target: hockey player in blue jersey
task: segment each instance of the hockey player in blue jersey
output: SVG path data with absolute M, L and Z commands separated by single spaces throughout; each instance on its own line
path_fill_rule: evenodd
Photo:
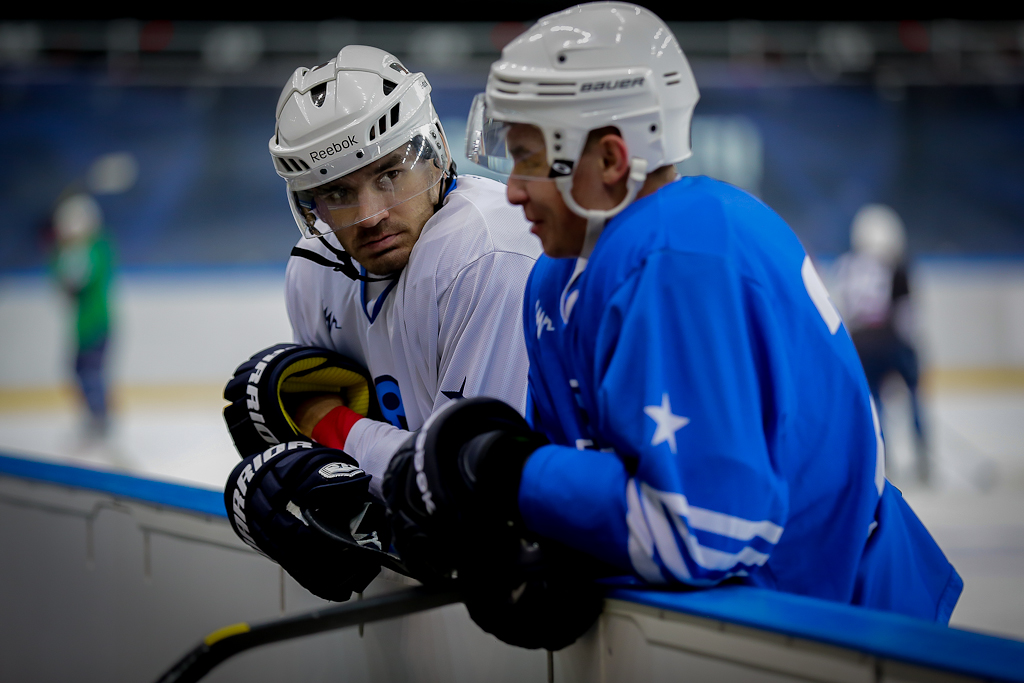
M 946 623 L 962 589 L 961 579 L 899 493 L 884 478 L 884 448 L 877 416 L 855 348 L 810 259 L 789 226 L 759 200 L 733 186 L 704 177 L 679 178 L 673 166 L 690 155 L 689 128 L 698 93 L 691 70 L 671 31 L 651 12 L 626 3 L 589 3 L 544 18 L 504 49 L 470 115 L 468 152 L 476 162 L 510 173 L 507 198 L 521 207 L 545 249 L 527 284 L 523 313 L 530 368 L 531 428 L 481 398 L 454 404 L 432 418 L 391 468 L 385 486 L 400 552 L 437 564 L 448 539 L 490 515 L 496 536 L 517 528 L 521 547 L 568 547 L 649 584 L 709 587 L 727 581 L 891 611 Z M 505 556 L 511 565 L 524 560 L 510 549 Z

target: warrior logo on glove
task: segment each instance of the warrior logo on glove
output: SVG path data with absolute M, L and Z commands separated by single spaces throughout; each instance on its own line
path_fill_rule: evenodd
M 229 479 L 229 484 L 227 490 L 231 492 L 231 504 L 229 510 L 232 514 L 232 525 L 238 535 L 254 549 L 262 553 L 260 547 L 252 537 L 249 528 L 245 510 L 249 485 L 258 471 L 276 457 L 289 450 L 310 449 L 314 447 L 311 442 L 296 441 L 285 444 L 280 444 L 270 448 L 263 452 L 245 460 L 237 466 Z M 230 485 L 234 479 L 234 488 Z
M 245 457 L 274 445 L 306 437 L 300 432 L 294 417 L 295 409 L 303 400 L 317 395 L 332 394 L 339 396 L 348 408 L 363 416 L 381 419 L 372 382 L 365 368 L 345 357 L 328 349 L 290 344 L 280 344 L 257 353 L 237 368 L 224 390 L 224 398 L 231 403 L 224 410 L 224 417 L 239 455 Z

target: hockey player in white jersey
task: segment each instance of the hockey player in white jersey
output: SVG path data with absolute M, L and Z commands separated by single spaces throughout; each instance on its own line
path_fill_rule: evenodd
M 482 177 L 458 176 L 423 73 L 410 73 L 393 55 L 369 46 L 347 46 L 323 66 L 297 69 L 281 93 L 270 150 L 278 174 L 287 182 L 287 200 L 302 235 L 287 266 L 286 301 L 295 341 L 262 351 L 240 366 L 225 391 L 225 419 L 243 460 L 229 478 L 224 497 L 236 532 L 253 547 L 278 562 L 306 588 L 326 599 L 342 600 L 363 588 L 390 559 L 379 484 L 394 452 L 431 414 L 455 398 L 483 395 L 499 397 L 524 413 L 528 370 L 522 323 L 522 299 L 526 279 L 541 249 L 518 209 L 507 204 L 504 185 Z

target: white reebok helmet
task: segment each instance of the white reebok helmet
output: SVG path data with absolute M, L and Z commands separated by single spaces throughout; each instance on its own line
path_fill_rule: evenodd
M 395 56 L 374 47 L 352 45 L 344 47 L 334 59 L 312 69 L 298 68 L 282 91 L 276 110 L 276 130 L 268 145 L 278 174 L 286 180 L 289 204 L 300 231 L 309 239 L 361 222 L 429 190 L 449 175 L 451 159 L 441 125 L 429 97 L 431 88 L 423 73 L 410 73 Z M 373 197 L 369 201 L 335 181 L 379 161 L 393 171 L 372 179 Z
M 505 134 L 512 123 L 533 124 L 543 133 L 546 161 L 526 170 L 525 176 L 554 178 L 568 206 L 577 214 L 592 220 L 607 220 L 633 201 L 647 173 L 690 157 L 690 123 L 699 94 L 690 66 L 672 32 L 658 16 L 640 6 L 621 2 L 596 2 L 576 6 L 543 18 L 503 49 L 501 59 L 492 64 L 485 91 L 474 100 L 467 128 L 467 155 L 470 160 L 499 172 L 519 174 L 505 145 Z M 612 211 L 590 211 L 578 206 L 570 194 L 572 174 L 590 131 L 609 126 L 618 128 L 630 151 L 629 196 Z

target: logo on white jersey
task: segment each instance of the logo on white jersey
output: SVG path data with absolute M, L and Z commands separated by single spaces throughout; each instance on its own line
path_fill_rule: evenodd
M 539 339 L 543 331 L 554 331 L 553 323 L 549 316 L 543 311 L 538 300 L 535 304 L 535 315 L 537 330 L 537 338 Z
M 326 307 L 324 307 L 323 312 L 324 321 L 329 331 L 334 330 L 340 330 L 341 326 L 333 312 L 332 312 Z

